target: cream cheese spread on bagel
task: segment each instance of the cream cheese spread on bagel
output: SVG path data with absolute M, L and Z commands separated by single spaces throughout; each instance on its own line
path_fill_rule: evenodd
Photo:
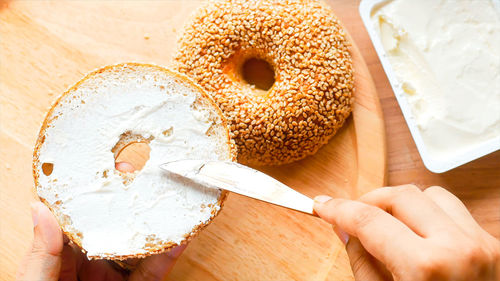
M 125 259 L 131 257 L 140 257 L 165 251 L 188 240 L 213 218 L 219 211 L 225 195 L 219 190 L 205 188 L 168 176 L 158 166 L 164 162 L 187 158 L 233 160 L 235 156 L 229 137 L 229 130 L 221 111 L 203 91 L 183 76 L 157 66 L 142 64 L 123 64 L 103 68 L 91 73 L 61 96 L 49 112 L 42 127 L 35 150 L 33 168 L 38 195 L 53 211 L 66 234 L 87 253 L 89 258 Z M 149 160 L 141 170 L 129 175 L 116 170 L 114 149 L 133 141 L 146 142 L 150 148 Z M 49 165 L 50 171 L 43 169 Z

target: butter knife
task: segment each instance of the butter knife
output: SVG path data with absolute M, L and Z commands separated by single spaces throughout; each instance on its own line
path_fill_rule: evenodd
M 196 183 L 211 188 L 218 188 L 277 205 L 312 215 L 317 216 L 313 210 L 314 201 L 310 198 L 294 190 L 275 179 L 261 172 L 241 164 L 233 162 L 202 160 L 178 160 L 161 164 L 160 168 L 169 173 L 187 178 Z

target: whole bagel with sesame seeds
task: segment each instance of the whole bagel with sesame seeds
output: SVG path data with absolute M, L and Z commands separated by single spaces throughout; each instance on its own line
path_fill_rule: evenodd
M 344 30 L 331 10 L 322 1 L 304 0 L 266 0 L 262 1 L 222 0 L 209 3 L 199 9 L 179 40 L 179 48 L 175 57 L 175 67 L 195 80 L 213 97 L 230 123 L 231 134 L 238 147 L 238 162 L 255 165 L 278 165 L 292 162 L 313 154 L 337 132 L 351 112 L 354 83 L 352 62 L 349 50 L 350 45 Z

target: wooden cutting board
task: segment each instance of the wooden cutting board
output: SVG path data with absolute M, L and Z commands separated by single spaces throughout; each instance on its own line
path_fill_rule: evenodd
M 32 190 L 31 159 L 32 149 L 46 111 L 58 95 L 88 72 L 103 65 L 129 61 L 148 62 L 168 66 L 176 46 L 175 42 L 189 14 L 201 4 L 197 1 L 55 1 L 2 1 L 0 8 L 0 85 L 1 117 L 0 147 L 2 195 L 0 201 L 0 279 L 11 280 L 23 255 L 32 240 L 29 202 L 37 199 Z M 343 246 L 335 236 L 330 226 L 319 219 L 232 194 L 226 202 L 223 212 L 190 244 L 167 280 L 353 280 L 352 275 Z M 384 125 L 381 109 L 372 80 L 358 49 L 354 44 L 352 52 L 356 74 L 356 88 L 354 112 L 342 130 L 314 156 L 286 166 L 260 168 L 265 172 L 308 196 L 323 194 L 339 197 L 354 198 L 385 183 L 386 167 L 386 154 Z M 337 10 L 332 0 L 333 9 L 339 14 L 344 11 Z

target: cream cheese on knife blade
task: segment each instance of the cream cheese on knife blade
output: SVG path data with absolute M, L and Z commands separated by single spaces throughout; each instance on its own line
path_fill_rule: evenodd
M 372 18 L 390 62 L 412 111 L 413 116 L 421 133 L 423 141 L 431 154 L 441 158 L 469 150 L 500 135 L 500 14 L 497 3 L 491 0 L 474 1 L 470 0 L 394 0 L 385 2 L 373 11 Z

